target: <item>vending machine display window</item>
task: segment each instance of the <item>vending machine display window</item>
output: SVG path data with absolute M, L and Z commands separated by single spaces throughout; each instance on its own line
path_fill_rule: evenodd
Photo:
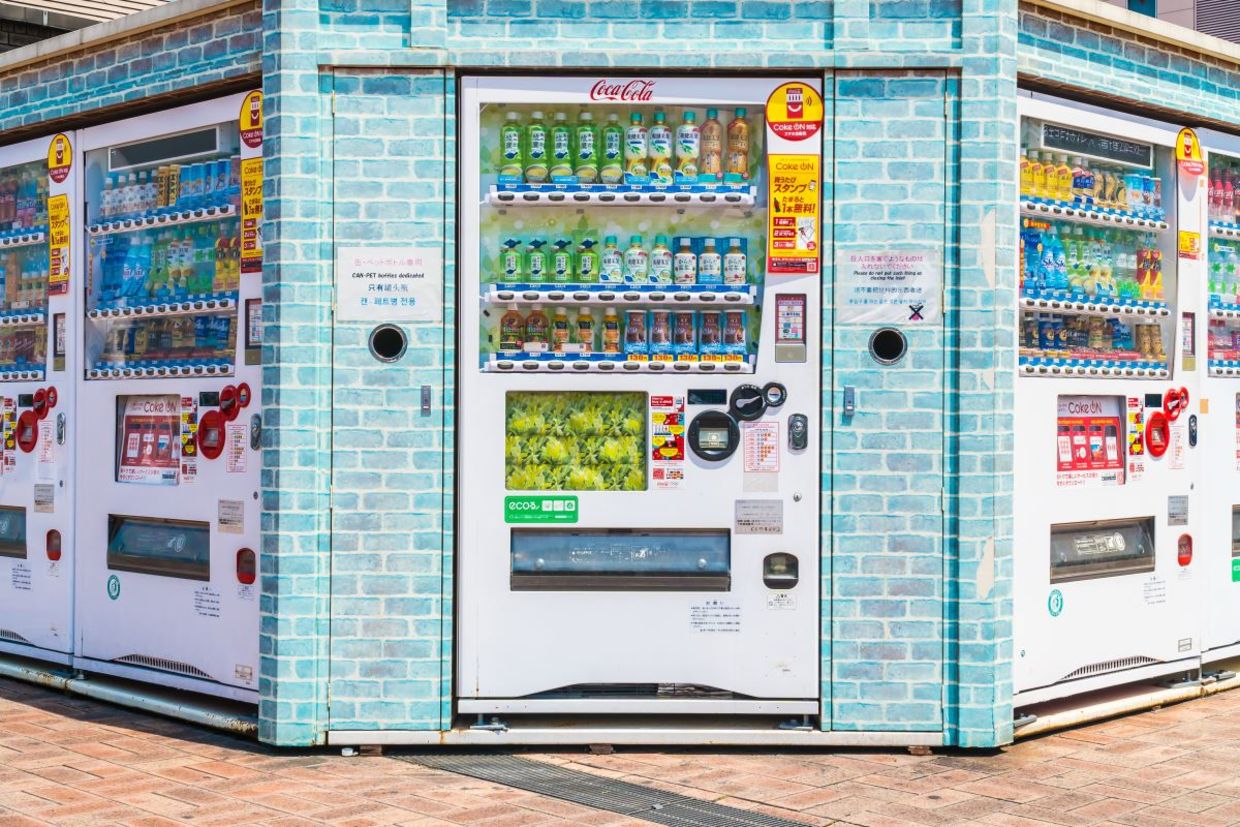
M 0 506 L 0 556 L 25 559 L 27 555 L 26 526 L 26 511 L 25 507 Z
M 46 160 L 0 169 L 0 325 L 0 381 L 18 381 L 42 378 L 46 363 L 47 329 L 47 303 L 50 262 L 48 232 L 48 173 Z
M 513 392 L 506 393 L 505 442 L 505 482 L 508 490 L 537 491 L 643 491 L 647 484 L 646 457 L 647 394 L 638 392 Z
M 1113 135 L 1094 134 L 1055 122 L 1027 117 L 1022 120 L 1020 171 L 1022 225 L 1020 247 L 1020 363 L 1022 373 L 1030 376 L 1169 377 L 1174 319 L 1169 303 L 1175 298 L 1176 248 L 1168 212 L 1173 209 L 1175 176 L 1172 149 Z
M 1240 372 L 1240 159 L 1211 151 L 1208 196 L 1209 234 L 1208 249 L 1208 271 L 1209 312 L 1207 349 L 1209 371 L 1211 375 L 1233 376 Z
M 573 530 L 513 529 L 511 537 L 511 589 L 516 590 L 594 590 L 617 591 L 663 590 L 680 591 L 728 591 L 730 587 L 730 532 L 726 530 L 625 530 L 619 529 Z
M 209 523 L 166 519 L 113 515 L 108 516 L 108 569 L 135 572 L 204 581 L 210 580 L 210 563 L 209 546 L 210 528 Z
M 1131 519 L 1055 525 L 1051 527 L 1050 561 L 1051 583 L 1058 583 L 1154 571 L 1155 564 L 1155 526 L 1153 516 Z
M 116 400 L 115 480 L 121 483 L 173 486 L 178 484 L 181 453 L 181 397 L 175 394 L 153 395 L 118 396 Z
M 88 228 L 85 369 L 87 379 L 227 375 L 234 371 L 240 277 L 243 266 L 240 222 L 241 156 L 239 133 L 236 122 L 87 152 L 85 179 Z

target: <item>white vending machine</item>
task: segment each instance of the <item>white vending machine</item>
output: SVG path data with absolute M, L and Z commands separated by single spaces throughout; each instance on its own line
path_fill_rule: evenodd
M 73 643 L 73 427 L 75 359 L 66 349 L 67 329 L 74 327 L 74 300 L 70 287 L 79 281 L 70 264 L 80 245 L 76 164 L 71 132 L 0 148 L 0 386 L 0 651 L 68 664 Z
M 77 484 L 84 492 L 77 509 L 77 641 L 74 664 L 80 668 L 247 701 L 258 699 L 258 591 L 261 334 L 261 94 L 251 92 L 83 130 L 86 245 L 82 316 L 73 347 L 83 355 L 80 407 L 86 415 L 78 453 Z
M 465 714 L 574 713 L 819 714 L 820 330 L 821 82 L 792 78 L 598 77 L 466 77 L 461 89 L 460 451 L 457 711 Z
M 1203 660 L 1207 663 L 1240 655 L 1240 510 L 1240 137 L 1202 130 L 1197 135 L 1206 154 L 1204 210 L 1208 227 L 1205 248 L 1207 271 L 1200 288 L 1207 304 L 1206 371 L 1202 380 L 1202 398 L 1209 410 L 1202 412 L 1200 441 L 1204 447 L 1201 535 L 1196 549 L 1207 585 L 1204 596 Z
M 1201 494 L 1193 485 L 1202 450 L 1196 447 L 1199 378 L 1204 371 L 1195 356 L 1195 326 L 1204 318 L 1197 262 L 1178 257 L 1177 230 L 1201 231 L 1192 214 L 1200 194 L 1193 179 L 1177 173 L 1175 154 L 1178 128 L 1031 94 L 1021 99 L 1019 357 L 1015 387 L 1014 674 L 1017 707 L 1113 685 L 1193 671 L 1199 664 L 1201 579 L 1191 551 L 1194 528 L 1201 520 Z

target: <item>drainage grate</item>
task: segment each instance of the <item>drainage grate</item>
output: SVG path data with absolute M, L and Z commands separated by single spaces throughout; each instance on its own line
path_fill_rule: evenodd
M 670 792 L 506 754 L 463 754 L 423 753 L 391 756 L 398 760 L 472 777 L 606 811 L 674 827 L 806 827 L 803 823 L 713 803 Z

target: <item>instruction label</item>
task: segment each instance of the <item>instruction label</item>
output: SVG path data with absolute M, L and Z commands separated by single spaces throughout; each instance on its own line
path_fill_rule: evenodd
M 11 584 L 13 589 L 19 591 L 31 591 L 32 587 L 32 577 L 31 570 L 23 563 L 16 563 L 11 570 Z
M 239 534 L 244 533 L 244 502 L 240 500 L 234 500 L 220 499 L 217 505 L 218 530 L 222 533 Z
M 244 473 L 247 467 L 248 429 L 244 424 L 230 423 L 226 427 L 226 440 L 225 449 L 226 473 Z
M 783 533 L 784 520 L 783 513 L 783 501 L 779 499 L 748 499 L 746 500 L 736 500 L 734 504 L 734 533 L 740 535 L 775 535 Z
M 1172 495 L 1168 497 L 1168 526 L 1186 526 L 1188 523 L 1189 511 L 1189 498 L 1185 495 Z
M 54 513 L 55 497 L 55 488 L 54 484 L 43 483 L 34 485 L 33 490 L 33 510 L 38 513 Z
M 195 590 L 193 594 L 193 605 L 196 614 L 202 617 L 220 618 L 220 594 L 208 586 L 204 586 Z
M 942 265 L 940 251 L 927 249 L 866 249 L 840 252 L 837 261 L 837 319 L 842 323 L 883 323 L 921 324 L 938 321 L 941 315 Z
M 777 421 L 742 422 L 742 448 L 745 473 L 777 473 L 780 469 L 779 438 L 780 427 Z
M 733 603 L 718 599 L 712 599 L 690 607 L 690 627 L 695 631 L 705 633 L 736 633 L 741 631 L 741 608 L 739 604 Z

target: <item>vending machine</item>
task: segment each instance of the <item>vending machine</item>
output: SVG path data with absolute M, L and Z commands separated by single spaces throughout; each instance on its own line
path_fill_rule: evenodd
M 0 463 L 0 651 L 68 664 L 72 648 L 73 532 L 72 422 L 75 358 L 65 349 L 74 303 L 69 284 L 78 282 L 70 267 L 80 239 L 72 211 L 77 202 L 77 172 L 70 135 L 61 134 L 0 148 Z
M 457 710 L 466 714 L 589 713 L 819 714 L 819 591 L 820 237 L 822 98 L 820 80 L 786 78 L 601 77 L 473 77 L 462 80 L 461 140 L 459 556 Z
M 1204 470 L 1202 492 L 1202 532 L 1197 549 L 1207 584 L 1204 596 L 1203 660 L 1208 663 L 1240 655 L 1240 611 L 1235 610 L 1240 600 L 1240 137 L 1204 131 L 1197 133 L 1206 155 L 1207 180 L 1204 209 L 1208 226 L 1205 248 L 1207 274 L 1200 284 L 1207 304 L 1206 371 L 1202 380 L 1202 397 L 1209 409 L 1202 412 L 1200 441 L 1204 448 Z
M 252 92 L 83 130 L 86 243 L 81 324 L 73 345 L 82 355 L 80 409 L 85 412 L 77 469 L 78 487 L 88 493 L 78 503 L 76 665 L 82 668 L 241 700 L 257 699 L 259 490 L 261 295 L 261 94 Z
M 1193 262 L 1179 256 L 1177 230 L 1194 231 L 1195 180 L 1178 173 L 1175 156 L 1178 128 L 1034 95 L 1021 99 L 1019 355 L 1015 387 L 1014 612 L 1016 703 L 1017 707 L 1107 686 L 1195 670 L 1201 645 L 1197 568 L 1192 551 L 1194 527 L 1201 518 L 1201 493 L 1194 490 L 1200 367 L 1195 357 L 1195 324 L 1203 318 Z

